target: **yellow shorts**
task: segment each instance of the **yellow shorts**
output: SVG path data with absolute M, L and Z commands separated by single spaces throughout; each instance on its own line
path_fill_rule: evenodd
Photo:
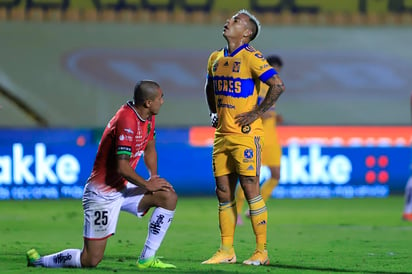
M 213 162 L 213 168 L 214 176 L 217 177 L 233 173 L 245 176 L 259 176 L 261 164 L 261 149 L 263 141 L 263 137 L 259 136 L 223 136 L 215 137 L 214 142 L 212 158 Z

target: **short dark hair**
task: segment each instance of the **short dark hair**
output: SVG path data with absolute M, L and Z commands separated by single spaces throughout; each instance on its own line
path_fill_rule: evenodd
M 155 98 L 157 94 L 156 92 L 158 88 L 160 88 L 159 84 L 154 81 L 150 80 L 143 80 L 138 82 L 137 82 L 134 89 L 134 97 L 133 97 L 135 106 L 136 105 L 143 105 L 146 100 L 151 100 Z
M 271 66 L 274 66 L 283 67 L 283 62 L 280 56 L 276 55 L 271 55 L 266 58 L 268 62 Z

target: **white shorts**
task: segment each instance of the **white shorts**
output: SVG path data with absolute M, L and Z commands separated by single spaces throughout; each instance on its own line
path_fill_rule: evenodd
M 138 206 L 146 191 L 143 189 L 130 184 L 123 190 L 119 192 L 115 191 L 111 192 L 104 192 L 91 183 L 86 183 L 84 190 L 83 198 L 84 220 L 84 228 L 83 237 L 89 239 L 94 240 L 107 238 L 114 234 L 116 229 L 118 218 L 121 210 L 128 212 L 140 218 L 148 211 L 138 211 Z

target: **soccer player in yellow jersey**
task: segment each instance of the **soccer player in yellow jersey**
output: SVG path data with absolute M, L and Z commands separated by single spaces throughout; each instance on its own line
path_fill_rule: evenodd
M 272 176 L 261 184 L 261 196 L 265 202 L 269 199 L 274 189 L 278 184 L 280 176 L 281 146 L 278 140 L 276 127 L 277 121 L 281 119 L 281 116 L 276 113 L 274 105 L 262 116 L 264 131 L 264 143 L 262 151 L 262 166 L 267 166 L 270 170 Z M 243 207 L 245 202 L 245 196 L 242 189 L 238 184 L 236 191 L 236 200 L 238 217 L 237 222 L 238 225 L 244 224 L 241 216 Z M 268 63 L 279 73 L 283 65 L 283 60 L 278 56 L 272 55 L 267 57 Z M 263 84 L 259 93 L 259 104 L 265 97 L 267 92 L 268 86 Z M 249 211 L 247 211 L 245 216 L 250 217 Z
M 206 264 L 235 263 L 236 257 L 233 244 L 237 217 L 235 194 L 236 185 L 238 180 L 244 191 L 250 209 L 251 221 L 256 241 L 256 248 L 251 257 L 242 263 L 249 265 L 265 265 L 269 263 L 267 248 L 267 210 L 263 199 L 260 194 L 259 182 L 260 158 L 263 135 L 262 118 L 265 112 L 271 108 L 285 89 L 283 82 L 278 75 L 275 69 L 271 67 L 261 53 L 248 44 L 260 33 L 260 23 L 252 14 L 245 10 L 241 10 L 225 22 L 223 30 L 223 35 L 227 42 L 227 46 L 223 49 L 212 52 L 209 58 L 207 69 L 208 73 L 205 87 L 206 97 L 211 117 L 212 126 L 216 127 L 212 157 L 213 170 L 216 184 L 216 193 L 219 203 L 218 218 L 219 222 L 221 241 L 219 250 L 209 259 L 201 263 Z M 267 94 L 262 102 L 258 105 L 258 92 L 261 82 L 266 83 L 269 87 Z

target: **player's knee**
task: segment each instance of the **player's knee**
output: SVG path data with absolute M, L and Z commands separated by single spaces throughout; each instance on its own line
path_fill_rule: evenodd
M 280 173 L 274 173 L 273 175 L 272 173 L 272 178 L 278 181 L 280 180 Z
M 271 175 L 272 175 L 271 177 L 276 180 L 279 180 L 280 178 L 280 167 L 274 167 L 276 168 L 271 168 Z
M 158 191 L 160 192 L 156 192 L 157 196 L 158 204 L 157 206 L 163 207 L 172 210 L 174 210 L 176 206 L 178 198 L 177 193 L 174 191 Z
M 233 200 L 234 200 L 234 193 L 232 193 L 226 189 L 222 189 L 218 187 L 216 187 L 215 191 L 219 202 L 229 202 Z
M 172 204 L 175 207 L 177 203 L 178 197 L 176 192 L 174 191 L 168 191 L 167 196 L 168 196 L 167 199 L 171 205 Z

